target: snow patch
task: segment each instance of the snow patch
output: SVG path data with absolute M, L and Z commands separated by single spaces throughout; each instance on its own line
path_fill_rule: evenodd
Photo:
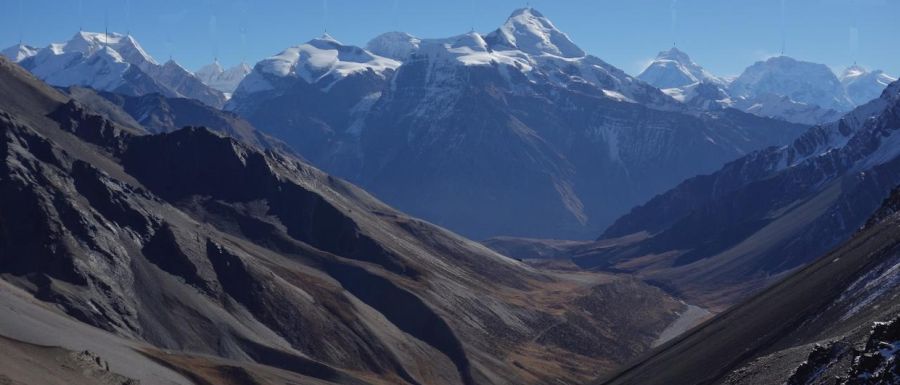
M 400 62 L 392 59 L 376 55 L 359 47 L 343 45 L 328 34 L 301 45 L 290 48 L 257 64 L 256 71 L 279 77 L 297 77 L 311 84 L 328 77 L 338 80 L 355 73 L 371 70 L 381 75 L 388 70 L 393 70 L 400 66 Z

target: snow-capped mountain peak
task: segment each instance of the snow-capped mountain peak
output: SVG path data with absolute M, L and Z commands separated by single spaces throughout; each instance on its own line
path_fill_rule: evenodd
M 676 61 L 683 64 L 694 64 L 688 54 L 682 51 L 676 47 L 673 47 L 666 51 L 662 51 L 658 54 L 657 59 L 664 60 L 671 60 Z
M 226 69 L 216 60 L 212 63 L 207 65 L 198 70 L 195 74 L 203 83 L 226 94 L 227 97 L 236 90 L 239 84 L 252 70 L 250 66 L 243 62 L 236 66 Z
M 869 71 L 862 67 L 854 64 L 843 71 L 839 78 L 845 86 L 860 81 L 869 80 L 881 88 L 887 87 L 890 84 L 897 80 L 897 78 L 891 76 L 880 70 Z
M 730 93 L 735 97 L 741 97 L 753 99 L 760 95 L 771 93 L 776 95 L 785 96 L 796 102 L 820 106 L 827 109 L 833 109 L 839 111 L 847 111 L 853 108 L 855 104 L 850 98 L 837 76 L 826 65 L 798 60 L 785 56 L 778 56 L 754 64 L 747 68 L 729 87 Z
M 551 21 L 533 8 L 523 8 L 514 11 L 505 23 L 497 30 L 488 35 L 487 39 L 498 46 L 520 50 L 531 55 L 550 55 L 569 58 L 585 57 L 586 53 L 570 40 L 568 36 L 555 27 Z
M 169 59 L 163 64 L 163 68 L 169 68 L 176 69 L 182 71 L 184 71 L 190 73 L 190 71 L 189 71 L 180 64 L 173 59 Z
M 880 70 L 869 71 L 861 66 L 854 64 L 843 71 L 839 78 L 848 95 L 855 104 L 862 104 L 878 97 L 886 87 L 897 79 L 884 73 Z
M 245 72 L 250 73 L 248 72 L 252 70 L 252 67 L 247 64 L 243 62 L 242 62 L 237 66 L 233 67 L 225 71 L 226 74 L 233 71 Z
M 451 49 L 467 48 L 477 52 L 488 52 L 488 44 L 481 35 L 475 32 L 469 32 L 455 38 L 451 45 Z
M 323 75 L 327 73 L 333 73 L 342 77 L 358 71 L 363 71 L 371 68 L 377 72 L 398 67 L 400 63 L 395 60 L 379 56 L 359 47 L 346 45 L 326 34 L 303 44 L 289 49 L 262 62 L 264 71 L 282 76 L 293 75 L 301 77 L 311 82 L 315 80 L 314 77 Z
M 38 49 L 34 47 L 20 43 L 13 46 L 7 48 L 3 50 L 0 54 L 1 55 L 6 57 L 14 62 L 18 63 L 24 60 L 37 54 Z
M 257 63 L 255 67 L 238 86 L 237 93 L 253 93 L 278 88 L 278 84 L 289 84 L 295 79 L 300 79 L 309 84 L 317 84 L 326 90 L 336 82 L 354 74 L 370 71 L 381 77 L 386 77 L 385 73 L 393 70 L 400 66 L 400 61 L 378 55 L 357 46 L 345 45 L 330 35 L 326 34 L 302 44 L 288 48 L 281 52 Z M 281 79 L 286 77 L 288 81 L 284 83 Z
M 863 67 L 856 64 L 854 64 L 846 68 L 839 77 L 842 82 L 854 79 L 864 75 L 869 72 Z
M 90 55 L 100 50 L 105 47 L 118 44 L 121 40 L 121 36 L 115 33 L 112 34 L 84 31 L 80 31 L 67 41 L 63 47 L 65 52 L 80 52 L 86 55 Z
M 685 87 L 700 82 L 708 83 L 720 86 L 724 86 L 726 82 L 710 73 L 701 66 L 691 60 L 688 54 L 674 47 L 669 50 L 660 52 L 650 65 L 638 76 L 638 78 L 661 89 L 665 89 Z
M 328 74 L 332 74 L 343 77 L 355 72 L 371 69 L 380 72 L 389 69 L 394 69 L 401 64 L 395 60 L 379 56 L 359 47 L 344 45 L 329 35 L 325 34 L 304 44 L 286 49 L 286 50 L 259 63 L 258 67 L 264 73 L 283 77 L 288 76 L 294 76 L 302 78 L 311 83 Z
M 73 36 L 62 48 L 64 52 L 79 52 L 87 56 L 91 55 L 104 47 L 109 47 L 116 51 L 127 62 L 137 65 L 142 69 L 146 70 L 148 64 L 158 64 L 131 35 L 125 35 L 113 32 L 107 33 L 80 31 Z
M 205 82 L 211 79 L 224 73 L 224 69 L 216 58 L 213 63 L 203 66 L 193 74 Z
M 318 38 L 314 39 L 309 42 L 311 44 L 317 43 L 321 43 L 339 45 L 343 45 L 342 43 L 326 32 Z
M 65 87 L 75 85 L 130 95 L 142 95 L 150 93 L 159 93 L 167 96 L 193 98 L 209 105 L 218 107 L 224 104 L 225 98 L 221 93 L 206 86 L 192 74 L 176 63 L 170 61 L 161 66 L 141 46 L 132 36 L 112 32 L 104 33 L 81 31 L 64 43 L 54 43 L 43 49 L 38 50 L 34 55 L 24 60 L 20 64 L 39 78 L 52 85 Z
M 422 40 L 405 32 L 387 32 L 374 38 L 367 43 L 366 49 L 375 54 L 396 60 L 403 61 L 413 53 L 419 49 Z

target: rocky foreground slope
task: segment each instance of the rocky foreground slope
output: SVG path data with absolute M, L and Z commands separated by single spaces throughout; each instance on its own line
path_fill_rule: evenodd
M 900 348 L 900 250 L 900 189 L 895 191 L 863 228 L 837 249 L 767 290 L 648 355 L 633 366 L 609 379 L 597 382 L 604 384 L 824 384 L 896 384 L 900 375 L 898 360 Z
M 686 306 L 660 291 L 631 278 L 602 274 L 565 274 L 535 270 L 440 228 L 395 211 L 359 189 L 276 150 L 261 151 L 200 127 L 147 136 L 142 129 L 113 123 L 44 84 L 10 62 L 0 59 L 0 218 L 0 298 L 5 314 L 0 319 L 0 335 L 23 343 L 22 354 L 31 355 L 31 345 L 58 345 L 57 356 L 87 350 L 108 362 L 115 379 L 137 379 L 143 384 L 197 383 L 202 384 L 519 384 L 578 383 L 602 374 L 644 352 Z M 45 383 L 38 373 L 2 373 L 14 383 Z

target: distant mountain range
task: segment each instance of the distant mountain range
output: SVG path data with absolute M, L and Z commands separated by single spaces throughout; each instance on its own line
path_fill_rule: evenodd
M 190 72 L 171 60 L 161 65 L 145 51 L 132 36 L 112 33 L 78 32 L 66 43 L 55 43 L 40 50 L 21 45 L 4 50 L 3 55 L 18 63 L 44 81 L 55 86 L 66 87 L 76 85 L 133 96 L 157 93 L 169 97 L 182 97 L 195 99 L 214 107 L 222 107 L 226 100 L 223 93 L 208 86 Z
M 736 110 L 708 112 L 688 108 L 657 89 L 584 52 L 538 11 L 528 8 L 516 10 L 501 27 L 485 36 L 474 32 L 443 39 L 422 39 L 396 31 L 374 38 L 366 49 L 342 44 L 329 35 L 289 49 L 257 64 L 226 106 L 268 133 L 285 141 L 306 158 L 323 169 L 354 182 L 401 209 L 477 239 L 502 234 L 525 236 L 576 238 L 593 237 L 615 217 L 687 177 L 712 170 L 727 161 L 765 146 L 789 143 L 804 127 L 756 117 Z
M 637 78 L 662 89 L 668 94 L 683 102 L 708 109 L 732 107 L 761 116 L 773 117 L 799 123 L 812 124 L 827 123 L 838 119 L 842 114 L 879 96 L 886 86 L 895 79 L 879 71 L 869 72 L 857 65 L 848 68 L 838 77 L 825 65 L 802 61 L 784 56 L 773 57 L 753 64 L 735 79 L 723 79 L 710 73 L 677 48 L 673 48 L 660 54 Z M 707 88 L 714 87 L 716 91 L 699 93 L 695 90 L 702 84 Z
M 870 75 L 855 67 L 839 79 L 825 66 L 779 57 L 755 64 L 735 80 L 716 77 L 676 48 L 662 53 L 637 79 L 579 48 L 545 16 L 530 7 L 515 11 L 499 29 L 484 35 L 473 32 L 444 39 L 422 39 L 398 31 L 377 36 L 364 48 L 345 45 L 327 35 L 286 50 L 251 67 L 243 64 L 226 71 L 217 61 L 192 74 L 171 61 L 159 66 L 130 35 L 79 33 L 71 41 L 37 50 L 22 45 L 4 51 L 38 76 L 56 86 L 77 85 L 130 96 L 158 93 L 168 98 L 187 97 L 234 112 L 323 169 L 358 184 L 405 211 L 476 238 L 505 235 L 552 238 L 592 238 L 630 208 L 692 176 L 713 171 L 724 163 L 764 147 L 790 143 L 804 128 L 791 122 L 808 124 L 832 121 L 892 79 L 877 71 Z
M 242 80 L 252 71 L 251 67 L 244 63 L 228 69 L 223 68 L 217 60 L 212 63 L 201 68 L 195 74 L 202 82 L 215 89 L 224 93 L 228 98 L 235 91 Z
M 900 136 L 900 82 L 894 82 L 884 91 L 881 97 L 855 109 L 836 122 L 810 128 L 790 145 L 758 151 L 729 163 L 715 173 L 695 177 L 635 208 L 608 228 L 601 238 L 608 242 L 614 239 L 635 239 L 636 234 L 644 234 L 643 239 L 621 243 L 616 247 L 578 252 L 576 258 L 583 267 L 609 267 L 638 272 L 685 295 L 692 293 L 729 292 L 737 297 L 774 281 L 793 269 L 800 267 L 844 241 L 876 210 L 883 199 L 900 181 L 900 148 L 897 141 Z
M 839 78 L 852 102 L 858 105 L 861 105 L 878 97 L 886 87 L 897 79 L 886 74 L 882 70 L 869 71 L 862 67 L 855 64 L 844 70 Z

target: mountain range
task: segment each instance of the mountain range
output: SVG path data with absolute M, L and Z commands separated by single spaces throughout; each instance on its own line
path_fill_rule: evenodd
M 625 363 L 650 347 L 687 306 L 661 290 L 630 277 L 580 272 L 542 271 L 493 252 L 479 244 L 392 209 L 356 187 L 324 173 L 278 148 L 262 150 L 198 126 L 150 135 L 148 128 L 122 125 L 105 117 L 129 115 L 124 111 L 112 112 L 118 101 L 103 104 L 83 94 L 76 100 L 38 80 L 16 65 L 0 57 L 0 132 L 3 136 L 0 182 L 0 301 L 5 313 L 0 319 L 0 346 L 16 352 L 12 361 L 2 360 L 0 378 L 7 383 L 46 383 L 247 384 L 331 383 L 346 384 L 542 384 L 555 381 L 584 382 Z
M 192 74 L 173 61 L 159 64 L 129 35 L 80 32 L 67 42 L 39 49 L 19 43 L 0 54 L 0 350 L 0 384 L 297 385 L 729 384 L 850 385 L 900 383 L 900 80 L 854 65 L 838 75 L 824 65 L 779 56 L 755 63 L 734 79 L 716 76 L 675 47 L 662 53 L 636 78 L 582 49 L 540 12 L 529 7 L 517 10 L 495 31 L 425 39 L 401 31 L 381 34 L 359 48 L 325 34 L 253 64 L 226 69 L 217 60 Z
M 878 207 L 882 200 L 900 181 L 900 156 L 896 144 L 896 131 L 900 126 L 900 83 L 894 82 L 886 89 L 881 97 L 855 109 L 836 122 L 810 128 L 790 145 L 757 151 L 730 163 L 712 174 L 694 177 L 638 206 L 612 224 L 603 234 L 599 243 L 579 245 L 564 252 L 584 267 L 633 272 L 694 301 L 714 308 L 725 307 L 778 280 L 849 238 Z M 496 248 L 526 247 L 509 241 L 497 243 Z
M 897 80 L 897 79 L 886 74 L 881 70 L 869 71 L 858 65 L 854 64 L 843 71 L 839 78 L 847 93 L 853 103 L 860 105 L 878 97 L 883 90 L 891 83 Z
M 113 33 L 98 33 L 80 31 L 65 43 L 55 43 L 41 49 L 34 49 L 21 45 L 5 50 L 3 55 L 18 63 L 49 84 L 62 87 L 79 86 L 134 96 L 156 93 L 170 97 L 182 97 L 195 99 L 214 107 L 222 107 L 226 101 L 223 93 L 209 87 L 191 73 L 172 60 L 160 65 L 132 36 Z
M 526 8 L 515 11 L 498 30 L 484 35 L 473 32 L 444 39 L 421 39 L 397 31 L 374 38 L 366 49 L 345 45 L 326 35 L 257 63 L 226 106 L 262 130 L 288 143 L 300 154 L 325 171 L 354 182 L 399 209 L 474 238 L 507 235 L 566 238 L 591 238 L 631 207 L 691 176 L 712 171 L 723 163 L 763 147 L 787 143 L 804 129 L 800 126 L 758 117 L 735 110 L 703 111 L 687 108 L 663 92 L 584 52 L 537 10 Z
M 234 67 L 227 69 L 223 68 L 217 60 L 212 63 L 205 66 L 195 72 L 195 76 L 201 80 L 205 84 L 215 89 L 224 93 L 228 99 L 237 88 L 241 81 L 251 72 L 252 68 L 245 63 L 241 63 Z
M 696 63 L 684 52 L 675 48 L 660 53 L 637 78 L 662 89 L 668 94 L 685 103 L 706 108 L 734 108 L 761 116 L 772 117 L 805 124 L 827 123 L 839 119 L 842 114 L 879 96 L 888 84 L 896 80 L 879 70 L 870 72 L 858 65 L 850 66 L 838 76 L 825 65 L 798 60 L 785 56 L 777 56 L 751 65 L 739 76 L 733 79 L 727 79 L 715 76 Z M 701 85 L 708 90 L 704 92 L 696 92 Z
M 191 74 L 173 62 L 158 65 L 130 35 L 80 33 L 68 42 L 37 50 L 22 45 L 9 48 L 8 54 L 41 78 L 57 86 L 77 85 L 134 97 L 157 93 L 167 98 L 187 97 L 232 111 L 325 171 L 358 184 L 395 207 L 479 240 L 495 236 L 577 239 L 592 239 L 622 214 L 689 177 L 714 171 L 725 163 L 762 148 L 788 144 L 805 129 L 800 125 L 835 121 L 849 109 L 881 90 L 892 78 L 879 71 L 869 73 L 857 65 L 838 78 L 827 67 L 780 56 L 755 64 L 735 79 L 718 78 L 676 48 L 663 52 L 637 79 L 581 49 L 541 13 L 531 8 L 516 10 L 500 28 L 488 34 L 470 33 L 443 39 L 424 39 L 396 31 L 377 36 L 364 48 L 346 45 L 327 35 L 285 50 L 252 66 L 240 65 L 226 71 L 217 61 Z M 475 222 L 470 219 L 481 212 L 485 220 Z M 69 56 L 80 59 L 62 65 Z

